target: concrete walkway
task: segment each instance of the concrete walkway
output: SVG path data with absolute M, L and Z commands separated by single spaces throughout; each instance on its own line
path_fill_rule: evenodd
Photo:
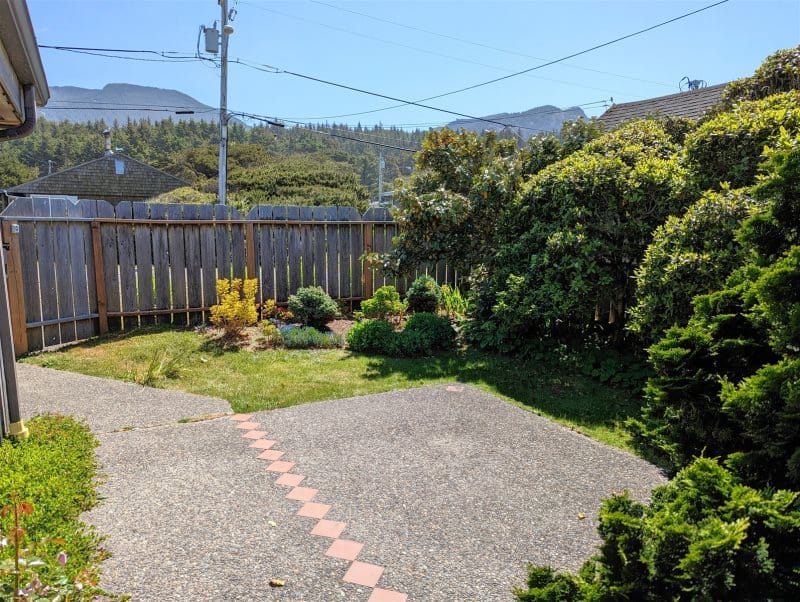
M 460 385 L 430 387 L 304 405 L 251 415 L 232 416 L 225 401 L 23 365 L 18 366 L 23 410 L 27 416 L 46 411 L 65 413 L 85 419 L 102 442 L 97 454 L 106 478 L 100 490 L 103 502 L 84 517 L 106 535 L 112 558 L 104 564 L 103 586 L 142 601 L 233 600 L 285 600 L 315 602 L 512 601 L 511 588 L 524 584 L 527 562 L 576 570 L 597 546 L 596 515 L 601 499 L 625 488 L 642 501 L 664 479 L 657 469 L 637 458 L 596 442 L 471 387 Z M 284 580 L 284 587 L 269 587 L 272 579 Z

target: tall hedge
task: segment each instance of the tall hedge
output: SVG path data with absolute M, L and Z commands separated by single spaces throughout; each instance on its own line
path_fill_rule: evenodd
M 502 240 L 489 266 L 487 291 L 477 302 L 491 317 L 482 326 L 485 338 L 492 338 L 497 345 L 542 335 L 585 337 L 595 329 L 618 331 L 623 324 L 627 307 L 632 300 L 634 271 L 652 236 L 653 230 L 671 214 L 682 211 L 693 194 L 687 187 L 687 174 L 675 158 L 679 147 L 658 121 L 646 120 L 627 125 L 588 143 L 579 151 L 545 168 L 531 179 L 505 213 L 502 222 Z
M 761 162 L 764 146 L 773 146 L 780 137 L 782 129 L 792 134 L 800 131 L 800 91 L 794 90 L 789 92 L 777 94 L 755 101 L 744 101 L 737 104 L 730 110 L 719 114 L 702 124 L 694 131 L 688 134 L 685 140 L 685 160 L 696 181 L 697 186 L 702 190 L 720 188 L 722 182 L 727 182 L 732 189 L 753 185 L 758 166 Z
M 640 336 L 645 343 L 652 343 L 659 339 L 670 326 L 686 324 L 692 312 L 691 300 L 697 295 L 720 289 L 731 271 L 744 261 L 744 250 L 735 235 L 742 223 L 760 204 L 745 189 L 733 190 L 725 188 L 720 192 L 708 191 L 679 217 L 670 215 L 667 221 L 656 229 L 651 243 L 647 248 L 640 266 L 636 270 L 636 302 L 630 311 L 628 328 Z
M 648 384 L 642 422 L 631 422 L 640 448 L 675 472 L 699 454 L 721 457 L 744 480 L 755 485 L 800 488 L 800 262 L 800 146 L 797 139 L 784 150 L 774 153 L 766 166 L 769 175 L 753 192 L 766 204 L 766 210 L 745 221 L 738 234 L 748 252 L 746 263 L 732 274 L 722 290 L 695 298 L 694 313 L 685 327 L 670 329 L 662 340 L 650 348 L 650 358 L 657 375 Z

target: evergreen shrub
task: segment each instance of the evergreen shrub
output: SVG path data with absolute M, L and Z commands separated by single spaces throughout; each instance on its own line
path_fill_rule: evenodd
M 436 312 L 440 301 L 441 295 L 440 287 L 432 277 L 424 275 L 417 278 L 409 288 L 406 294 L 406 300 L 408 305 L 408 309 L 413 312 L 425 312 L 432 313 Z
M 288 299 L 288 308 L 297 320 L 304 325 L 323 329 L 327 323 L 335 318 L 340 313 L 336 303 L 320 286 L 309 287 L 299 288 L 294 295 L 290 295 Z

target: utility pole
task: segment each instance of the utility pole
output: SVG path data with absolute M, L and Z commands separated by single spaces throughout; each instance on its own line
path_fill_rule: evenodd
M 220 124 L 218 195 L 220 204 L 226 205 L 227 189 L 227 157 L 228 135 L 227 90 L 228 60 L 228 38 L 233 32 L 233 28 L 229 23 L 228 0 L 218 0 L 221 10 L 221 62 L 220 85 Z

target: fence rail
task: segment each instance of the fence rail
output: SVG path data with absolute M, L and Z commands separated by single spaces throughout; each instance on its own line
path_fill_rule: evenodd
M 0 216 L 3 243 L 7 250 L 8 289 L 16 355 L 136 326 L 159 323 L 186 324 L 207 320 L 209 308 L 216 302 L 216 279 L 230 277 L 259 279 L 258 303 L 271 299 L 283 304 L 299 287 L 317 285 L 334 298 L 351 303 L 371 296 L 376 288 L 390 283 L 403 293 L 413 278 L 392 279 L 364 261 L 365 253 L 389 251 L 398 227 L 385 209 L 369 209 L 363 216 L 353 207 L 256 206 L 244 217 L 234 208 L 218 205 L 184 205 L 123 202 L 113 206 L 104 200 L 75 202 L 62 197 L 15 199 Z M 457 275 L 442 262 L 424 269 L 441 283 L 455 281 Z

